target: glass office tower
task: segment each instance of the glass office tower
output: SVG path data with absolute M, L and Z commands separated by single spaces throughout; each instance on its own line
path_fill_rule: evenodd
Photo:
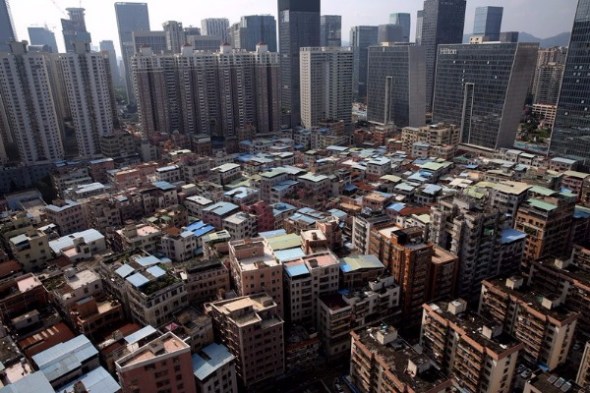
M 553 154 L 564 156 L 583 161 L 586 167 L 590 166 L 590 56 L 588 50 L 588 44 L 590 40 L 590 0 L 579 0 L 575 17 L 565 68 L 557 111 L 557 115 L 551 142 L 550 150 Z
M 485 43 L 477 45 L 439 45 L 438 52 L 433 110 L 433 121 L 450 123 L 461 127 L 461 143 L 489 149 L 509 148 L 513 145 L 531 79 L 534 73 L 539 43 Z

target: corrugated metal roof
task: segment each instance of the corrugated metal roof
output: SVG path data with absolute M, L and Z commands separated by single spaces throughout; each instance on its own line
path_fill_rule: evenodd
M 125 278 L 131 274 L 135 271 L 135 269 L 129 265 L 125 264 L 116 270 L 115 269 L 115 273 L 119 275 L 121 278 Z
M 56 345 L 32 357 L 33 360 L 41 371 L 42 371 L 50 382 L 80 367 L 82 363 L 97 355 L 98 351 L 84 335 L 80 335 L 68 341 Z
M 124 338 L 127 343 L 129 344 L 133 344 L 147 337 L 156 332 L 156 329 L 150 325 L 147 325 L 141 329 L 129 335 Z
M 305 264 L 300 264 L 298 265 L 285 265 L 285 269 L 289 277 L 295 277 L 303 275 L 309 274 L 309 270 Z
M 344 273 L 364 269 L 371 269 L 384 268 L 384 266 L 375 255 L 358 255 L 344 258 L 340 264 L 340 268 Z
M 149 279 L 144 276 L 140 273 L 135 273 L 135 274 L 127 278 L 126 280 L 131 283 L 134 287 L 138 288 L 144 285 L 150 281 Z
M 114 393 L 120 391 L 121 387 L 111 375 L 101 366 L 78 378 L 73 382 L 56 390 L 59 392 L 65 391 L 70 392 L 74 392 L 74 386 L 76 382 L 81 381 L 88 392 L 97 393 Z
M 281 262 L 283 262 L 292 261 L 300 258 L 305 256 L 305 254 L 301 248 L 299 247 L 295 247 L 297 248 L 288 249 L 274 252 L 275 257 Z
M 193 363 L 193 372 L 196 378 L 202 381 L 220 368 L 236 359 L 225 346 L 214 343 L 206 347 L 202 351 L 207 358 L 206 359 L 197 354 L 193 355 L 192 359 Z
M 0 393 L 29 393 L 33 392 L 38 393 L 56 393 L 45 376 L 43 372 L 38 371 L 28 375 L 17 381 L 13 383 L 0 388 Z
M 155 278 L 159 278 L 165 275 L 166 275 L 166 271 L 161 268 L 158 266 L 153 266 L 145 270 L 147 272 L 153 276 Z

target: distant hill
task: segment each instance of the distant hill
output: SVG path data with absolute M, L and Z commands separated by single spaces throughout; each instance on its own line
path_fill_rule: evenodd
M 540 43 L 540 48 L 547 48 L 557 46 L 568 46 L 569 44 L 571 33 L 567 32 L 561 33 L 557 35 L 550 37 L 544 39 L 536 37 L 528 33 L 524 32 L 520 32 L 519 37 L 519 42 L 536 42 Z M 464 35 L 463 42 L 468 44 L 470 35 Z

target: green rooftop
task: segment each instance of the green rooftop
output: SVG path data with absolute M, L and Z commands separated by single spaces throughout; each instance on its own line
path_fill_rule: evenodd
M 289 249 L 301 246 L 301 236 L 294 234 L 288 234 L 286 235 L 278 236 L 270 238 L 267 241 L 271 249 L 276 252 L 276 251 Z
M 556 191 L 540 186 L 536 185 L 532 187 L 528 190 L 531 192 L 545 196 L 551 196 L 555 194 L 557 192 Z
M 557 208 L 557 206 L 553 204 L 536 199 L 529 199 L 528 201 L 529 205 L 530 205 L 536 208 L 546 211 L 551 211 Z

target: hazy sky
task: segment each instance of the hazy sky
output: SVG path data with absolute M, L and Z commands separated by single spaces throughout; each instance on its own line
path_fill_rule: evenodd
M 63 50 L 63 37 L 61 30 L 60 18 L 64 17 L 60 9 L 83 6 L 86 10 L 87 28 L 92 35 L 94 46 L 101 40 L 113 40 L 118 54 L 119 44 L 114 7 L 114 1 L 106 0 L 9 0 L 19 40 L 28 40 L 27 26 L 46 26 L 55 31 L 58 44 Z M 473 18 L 476 6 L 504 6 L 503 31 L 525 31 L 541 38 L 545 38 L 571 29 L 573 22 L 577 0 L 468 0 L 465 27 L 465 33 L 471 33 L 473 28 Z M 179 20 L 186 26 L 190 25 L 199 26 L 201 19 L 209 17 L 227 17 L 231 23 L 238 21 L 240 16 L 255 14 L 277 14 L 277 0 L 147 0 L 150 16 L 151 30 L 160 30 L 163 22 L 169 20 Z M 348 41 L 350 27 L 356 25 L 375 25 L 387 23 L 390 12 L 410 12 L 412 16 L 412 35 L 414 34 L 416 11 L 422 8 L 423 1 L 417 0 L 322 0 L 322 14 L 335 14 L 343 16 L 342 39 Z

